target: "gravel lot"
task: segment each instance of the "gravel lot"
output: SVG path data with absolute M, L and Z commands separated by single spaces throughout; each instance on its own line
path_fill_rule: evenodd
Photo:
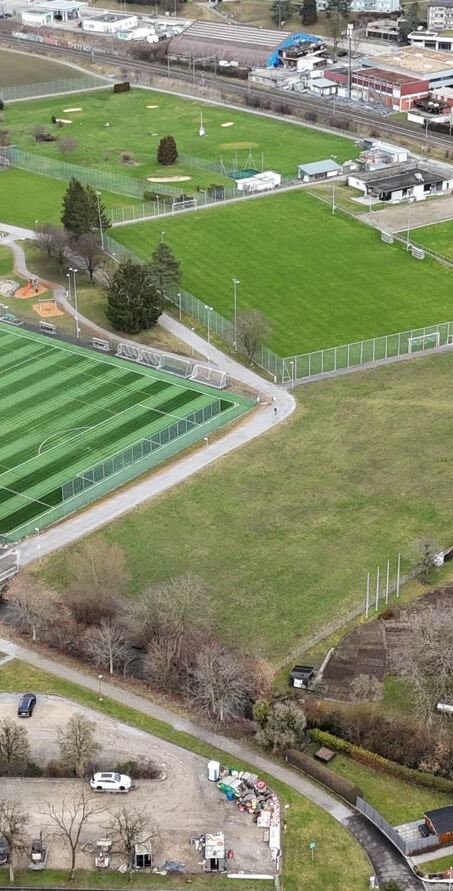
M 124 804 L 148 811 L 151 823 L 158 829 L 154 845 L 156 866 L 168 859 L 182 860 L 188 871 L 200 871 L 199 857 L 190 841 L 191 837 L 207 832 L 224 831 L 227 848 L 235 852 L 230 867 L 232 871 L 270 873 L 274 870 L 262 829 L 257 829 L 250 816 L 242 813 L 220 793 L 215 785 L 207 780 L 206 761 L 168 742 L 55 696 L 40 695 L 32 718 L 20 722 L 28 731 L 32 759 L 40 764 L 58 756 L 57 728 L 64 725 L 73 713 L 83 713 L 96 723 L 96 739 L 101 747 L 99 761 L 105 769 L 121 761 L 142 757 L 152 760 L 163 771 L 164 779 L 137 781 L 137 787 L 126 796 L 105 795 L 88 791 L 98 804 L 111 811 Z M 69 801 L 80 789 L 79 781 L 41 778 L 2 778 L 2 797 L 20 800 L 29 818 L 27 834 L 32 838 L 42 829 L 48 840 L 55 829 L 44 815 L 47 801 L 57 806 L 65 798 Z M 86 827 L 83 842 L 93 842 L 104 835 L 110 815 L 105 812 L 92 817 Z M 49 868 L 65 868 L 68 864 L 68 853 L 57 838 L 50 841 Z M 18 695 L 0 693 L 0 719 L 8 717 L 17 719 Z M 86 852 L 79 857 L 78 868 L 93 866 L 93 855 Z
M 411 231 L 415 230 L 412 235 L 412 240 L 417 242 L 416 228 L 453 218 L 453 196 L 440 196 L 435 199 L 430 199 L 409 204 L 405 202 L 400 205 L 390 205 L 384 209 L 363 215 L 363 219 L 367 219 L 371 224 L 379 228 L 383 228 L 390 232 L 395 232 L 407 229 L 409 216 Z

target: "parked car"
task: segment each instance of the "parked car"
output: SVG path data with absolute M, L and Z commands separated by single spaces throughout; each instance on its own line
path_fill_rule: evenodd
M 18 708 L 18 717 L 31 717 L 36 704 L 36 695 L 31 693 L 27 693 L 22 695 Z
M 8 843 L 4 837 L 0 835 L 0 865 L 2 866 L 8 863 L 9 859 L 9 847 Z
M 100 772 L 94 774 L 90 779 L 90 786 L 97 791 L 114 792 L 128 792 L 131 787 L 131 778 L 127 775 L 120 774 L 115 772 Z

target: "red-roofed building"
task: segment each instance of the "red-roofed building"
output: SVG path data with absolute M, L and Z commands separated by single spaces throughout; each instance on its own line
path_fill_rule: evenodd
M 375 102 L 388 107 L 395 111 L 405 111 L 411 108 L 415 101 L 427 96 L 429 92 L 429 81 L 421 79 L 417 79 L 411 76 L 376 68 L 362 68 L 351 71 L 351 98 L 371 103 Z M 339 84 L 339 95 L 348 88 L 348 69 L 334 69 L 323 72 L 325 77 Z

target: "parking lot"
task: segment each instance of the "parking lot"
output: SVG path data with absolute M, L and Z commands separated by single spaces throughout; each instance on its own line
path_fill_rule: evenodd
M 58 757 L 57 728 L 64 727 L 72 713 L 83 713 L 96 723 L 96 740 L 101 747 L 97 759 L 103 769 L 110 769 L 120 762 L 132 759 L 151 759 L 162 772 L 162 778 L 157 780 L 138 780 L 136 788 L 126 795 L 108 795 L 92 792 L 86 782 L 87 793 L 105 807 L 106 811 L 91 818 L 83 834 L 83 843 L 89 845 L 105 835 L 105 828 L 109 821 L 109 812 L 124 805 L 147 811 L 150 821 L 157 831 L 154 847 L 154 863 L 161 866 L 166 859 L 181 860 L 188 872 L 201 870 L 200 858 L 191 842 L 191 837 L 208 832 L 224 831 L 226 848 L 234 852 L 230 865 L 232 871 L 270 873 L 274 871 L 268 847 L 264 840 L 264 830 L 256 827 L 249 815 L 242 813 L 208 780 L 205 760 L 165 741 L 58 697 L 40 695 L 32 718 L 21 722 L 28 732 L 32 760 L 40 765 Z M 68 802 L 80 791 L 80 782 L 76 780 L 39 778 L 2 778 L 2 798 L 20 800 L 28 817 L 27 835 L 31 838 L 37 836 L 42 828 L 45 837 L 49 840 L 55 828 L 44 815 L 47 801 L 56 806 L 65 798 Z M 48 867 L 63 868 L 68 867 L 68 852 L 57 838 L 50 840 Z M 17 719 L 18 695 L 0 693 L 0 719 L 7 717 Z M 79 857 L 78 868 L 93 867 L 93 854 L 86 850 Z

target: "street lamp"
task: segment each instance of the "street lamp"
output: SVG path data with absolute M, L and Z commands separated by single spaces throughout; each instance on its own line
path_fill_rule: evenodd
M 42 559 L 40 541 L 40 531 L 38 527 L 35 527 L 35 531 L 37 535 L 37 541 L 38 559 L 40 563 Z
M 37 230 L 37 226 L 39 222 L 39 219 L 35 219 L 34 224 L 35 231 Z
M 103 230 L 101 214 L 100 199 L 101 193 L 98 191 L 96 191 L 97 204 L 100 235 L 101 243 L 102 250 L 104 250 L 104 234 Z
M 348 98 L 351 99 L 351 59 L 353 28 L 353 24 L 348 22 L 347 29 L 348 51 Z
M 102 700 L 102 685 L 103 675 L 101 674 L 98 675 L 99 694 L 99 699 Z
M 70 272 L 66 273 L 66 277 L 68 280 L 68 300 L 70 304 L 71 302 L 71 283 Z
M 77 295 L 76 278 L 76 274 L 78 271 L 76 268 L 70 267 L 68 272 L 73 273 L 73 287 L 74 307 L 75 311 L 76 331 L 76 337 L 79 338 L 80 336 L 79 320 L 78 311 Z
M 235 350 L 237 351 L 237 287 L 240 283 L 240 280 L 234 278 L 232 279 L 233 289 L 234 311 L 234 340 L 233 345 Z
M 182 313 L 182 296 L 180 292 L 178 292 L 177 295 L 178 299 L 179 311 L 179 320 L 181 323 Z
M 165 243 L 164 242 L 165 231 L 161 231 L 161 244 Z
M 205 310 L 207 310 L 207 340 L 209 346 L 210 344 L 210 314 L 213 310 L 213 307 L 206 305 L 205 306 Z

